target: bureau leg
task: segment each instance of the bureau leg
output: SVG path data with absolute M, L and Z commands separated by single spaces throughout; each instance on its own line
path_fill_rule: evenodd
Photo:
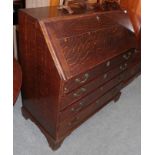
M 48 140 L 49 146 L 51 147 L 53 151 L 55 151 L 60 148 L 61 144 L 63 143 L 63 140 L 58 142 L 51 140 L 53 141 L 49 141 L 49 138 Z
M 30 118 L 28 113 L 26 111 L 24 107 L 22 105 L 21 111 L 23 116 L 26 120 Z
M 117 102 L 119 99 L 121 95 L 121 92 L 120 92 L 115 96 L 114 101 L 115 102 Z
M 27 110 L 23 105 L 21 109 L 23 117 L 27 120 L 28 119 L 29 119 L 37 125 L 46 138 L 49 145 L 52 149 L 54 151 L 58 149 L 60 147 L 64 140 L 64 138 L 60 140 L 56 140 L 52 138 L 54 137 L 51 137 L 49 133 L 36 121 L 30 113 L 31 112 L 27 111 Z

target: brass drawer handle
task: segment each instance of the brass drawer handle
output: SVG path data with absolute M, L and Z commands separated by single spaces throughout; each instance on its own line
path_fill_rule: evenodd
M 72 107 L 74 108 L 71 108 L 71 112 L 78 112 L 84 107 L 84 103 L 80 102 L 78 107 L 76 108 Z
M 126 61 L 127 60 L 130 58 L 131 54 L 131 52 L 128 53 L 123 55 L 123 57 Z
M 64 92 L 65 94 L 69 92 L 69 89 L 65 87 L 64 90 Z
M 111 63 L 109 60 L 106 64 L 107 67 L 109 67 Z
M 100 90 L 103 91 L 104 89 L 103 85 L 101 88 L 100 86 Z
M 80 88 L 78 91 L 73 94 L 74 97 L 78 97 L 79 96 L 85 92 L 86 92 L 86 88 Z
M 140 51 L 136 49 L 135 48 L 135 53 L 139 53 Z
M 85 73 L 82 79 L 84 80 L 79 79 L 81 78 L 76 78 L 75 81 L 76 82 L 81 84 L 86 82 L 88 80 L 89 76 L 89 74 L 87 73 Z
M 77 122 L 78 124 L 79 118 L 80 117 L 75 117 L 72 121 L 68 123 L 68 126 L 71 126 L 76 124 Z
M 97 21 L 101 20 L 100 19 L 100 17 L 98 16 L 96 16 Z
M 108 75 L 106 72 L 104 75 L 104 79 L 106 79 Z
M 98 100 L 95 102 L 98 106 L 100 104 L 99 100 Z
M 120 68 L 123 72 L 126 68 L 127 70 L 127 63 L 125 63 L 125 64 L 120 66 Z

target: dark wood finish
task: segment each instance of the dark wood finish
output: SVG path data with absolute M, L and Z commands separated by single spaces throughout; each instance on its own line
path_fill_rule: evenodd
M 13 59 L 13 103 L 14 105 L 19 94 L 22 82 L 22 73 L 21 68 L 18 62 L 16 61 L 18 60 Z
M 71 117 L 75 114 L 82 110 L 87 106 L 93 101 L 100 97 L 101 96 L 107 91 L 111 89 L 115 86 L 121 81 L 122 81 L 122 74 L 119 74 L 121 75 L 115 77 L 108 82 L 104 84 L 103 84 L 92 92 L 80 100 L 76 102 L 61 112 L 60 119 L 60 121 L 66 119 L 66 117 Z M 106 73 L 105 75 L 107 75 Z M 95 81 L 94 82 L 95 84 Z
M 49 145 L 53 150 L 57 150 L 61 145 L 63 141 L 63 139 L 62 139 L 59 141 L 56 140 L 52 137 L 51 136 L 45 129 L 46 128 L 42 127 L 42 125 L 37 121 L 36 120 L 28 110 L 23 106 L 21 110 L 22 110 L 22 114 L 23 116 L 26 120 L 29 119 L 37 125 L 41 131 L 45 136 L 47 140 Z
M 96 110 L 102 107 L 108 103 L 110 101 L 116 98 L 117 95 L 120 94 L 119 92 L 122 87 L 122 84 L 118 84 L 118 86 L 117 86 L 111 90 L 107 92 L 105 93 L 107 94 L 105 94 L 94 101 L 88 106 L 78 113 L 72 117 L 70 117 L 61 123 L 60 122 L 59 133 L 60 135 L 58 136 L 63 137 L 69 130 L 69 132 L 76 128 L 78 126 L 87 119 L 95 112 L 96 112 Z
M 133 64 L 138 64 L 140 62 L 136 49 L 136 42 L 135 35 L 127 24 L 124 24 L 127 20 L 130 25 L 129 17 L 120 11 L 115 11 L 103 12 L 101 9 L 88 11 L 80 10 L 76 13 L 70 15 L 65 12 L 56 9 L 56 7 L 44 7 L 42 8 L 28 9 L 20 11 L 19 22 L 19 58 L 23 73 L 22 97 L 23 105 L 23 115 L 33 120 L 45 135 L 51 147 L 55 150 L 60 146 L 65 137 L 69 135 L 72 131 L 110 101 L 116 101 L 120 98 L 121 90 L 134 76 L 138 69 L 132 70 Z M 118 17 L 114 19 L 110 17 L 114 15 Z
M 107 72 L 107 71 L 112 69 L 116 66 L 117 66 L 122 63 L 125 63 L 126 59 L 124 58 L 128 57 L 128 59 L 132 59 L 132 58 L 134 54 L 134 49 L 132 49 L 128 51 L 127 52 L 115 57 L 116 58 L 111 58 L 111 60 L 101 64 L 89 70 L 84 74 L 83 73 L 78 75 L 78 76 L 71 78 L 68 82 L 67 80 L 64 84 L 64 90 L 65 94 L 66 94 L 75 89 L 87 83 L 96 78 L 102 74 Z
M 88 68 L 93 68 L 98 65 L 106 61 L 111 57 L 116 56 L 116 52 L 118 54 L 131 48 L 135 46 L 134 38 L 133 34 L 122 26 L 106 17 L 105 15 L 100 13 L 90 14 L 83 16 L 75 16 L 74 18 L 69 16 L 63 18 L 63 20 L 59 19 L 53 19 L 44 22 L 42 26 L 46 27 L 45 33 L 47 34 L 47 38 L 55 43 L 55 49 L 62 52 L 57 53 L 58 59 L 63 59 L 64 61 L 60 64 L 64 72 L 64 76 L 68 79 L 80 73 L 85 72 Z M 113 37 L 114 32 L 117 38 Z M 122 40 L 119 43 L 118 40 Z
M 121 67 L 126 65 L 128 65 L 128 62 L 125 62 L 121 64 L 116 67 L 117 68 L 112 69 L 109 71 L 105 73 L 94 79 L 88 83 L 87 83 L 83 86 L 82 86 L 79 88 L 78 88 L 66 95 L 64 94 L 60 99 L 60 101 L 62 109 L 69 105 L 78 100 L 84 96 L 85 96 L 91 92 L 98 88 L 102 85 L 106 83 L 108 84 L 107 82 L 113 78 L 113 77 L 117 75 L 123 71 Z M 117 76 L 116 80 L 118 83 L 119 79 L 119 76 Z M 125 68 L 125 70 L 129 67 L 127 66 Z M 107 86 L 110 87 L 110 86 L 111 85 Z M 113 82 L 115 81 L 114 79 Z
M 125 72 L 124 77 L 124 85 L 125 83 L 124 87 L 125 86 L 140 74 L 141 70 L 141 63 L 137 61 L 137 62 L 130 64 L 129 69 Z

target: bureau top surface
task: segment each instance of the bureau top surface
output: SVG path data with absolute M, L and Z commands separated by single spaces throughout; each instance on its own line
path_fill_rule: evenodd
M 54 61 L 56 65 L 58 70 L 61 70 L 61 75 L 64 79 L 68 79 L 85 72 L 90 69 L 122 53 L 131 48 L 135 48 L 135 39 L 130 22 L 129 18 L 124 12 L 120 11 L 116 11 L 104 12 L 100 10 L 86 11 L 85 10 L 79 11 L 72 15 L 69 15 L 65 12 L 57 9 L 57 7 L 41 7 L 43 8 L 27 9 L 23 11 L 39 21 L 43 33 Z
M 82 16 L 90 14 L 94 14 L 103 13 L 110 18 L 114 19 L 112 20 L 117 20 L 117 22 L 118 22 L 125 27 L 130 30 L 133 31 L 133 26 L 130 20 L 130 15 L 129 17 L 128 13 L 124 13 L 123 11 L 119 10 L 108 11 L 104 11 L 99 8 L 93 9 L 95 10 L 90 10 L 82 9 L 74 10 L 75 13 L 71 14 L 72 15 L 68 14 L 65 10 L 59 10 L 57 5 L 52 7 L 42 7 L 34 8 L 20 9 L 23 11 L 28 14 L 34 18 L 38 20 L 42 20 L 52 18 L 62 18 L 68 16 Z
M 74 10 L 74 13 L 73 14 L 69 14 L 64 10 L 62 10 L 58 9 L 58 6 L 54 6 L 50 7 L 40 7 L 34 8 L 20 9 L 25 12 L 31 16 L 39 20 L 50 18 L 59 17 L 69 16 L 80 15 L 91 14 L 89 13 L 93 14 L 91 13 L 103 12 L 102 10 L 98 8 L 98 9 L 89 10 L 83 9 Z M 104 13 L 110 12 L 112 11 L 104 11 Z

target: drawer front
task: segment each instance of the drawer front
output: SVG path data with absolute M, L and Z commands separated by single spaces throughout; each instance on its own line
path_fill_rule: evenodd
M 135 50 L 134 59 L 135 63 L 140 62 L 141 62 L 141 51 L 137 50 Z
M 125 82 L 129 80 L 135 75 L 140 72 L 141 68 L 141 64 L 139 63 L 135 64 L 134 64 L 129 67 L 124 73 L 124 76 L 123 81 L 125 81 Z
M 126 61 L 128 61 L 132 60 L 132 58 L 135 52 L 135 49 L 131 49 L 127 51 L 127 52 L 116 57 L 90 70 L 85 73 L 78 75 L 75 79 L 75 77 L 66 82 L 65 83 L 63 89 L 62 96 L 68 93 L 81 86 L 82 86 L 87 83 L 104 73 L 118 65 Z
M 76 114 L 82 110 L 86 108 L 86 106 L 87 106 L 94 101 L 105 93 L 109 90 L 116 86 L 121 81 L 123 77 L 122 78 L 122 74 L 119 75 L 115 77 L 114 78 L 103 85 L 102 85 L 94 91 L 89 94 L 80 100 L 74 103 L 70 106 L 66 108 L 64 109 L 66 110 L 61 111 L 60 114 L 60 121 L 64 121 L 66 119 L 70 117 L 71 118 Z
M 78 126 L 83 122 L 90 116 L 94 113 L 100 108 L 105 105 L 110 101 L 117 95 L 120 93 L 120 89 L 122 88 L 122 83 L 118 84 L 117 86 L 110 90 L 105 94 L 101 97 L 97 99 L 97 100 L 93 102 L 83 110 L 73 117 L 66 120 L 62 122 L 59 126 L 59 137 L 63 137 L 65 135 L 70 132 Z
M 77 89 L 68 94 L 65 94 L 67 95 L 61 97 L 61 109 L 63 109 L 68 106 L 72 104 L 74 102 L 75 102 L 81 98 L 85 96 L 91 92 L 96 89 L 103 84 L 111 79 L 115 76 L 119 74 L 128 68 L 128 65 L 126 61 L 125 63 L 124 63 L 109 71 L 103 74 L 94 80 L 92 80 L 92 81 Z

